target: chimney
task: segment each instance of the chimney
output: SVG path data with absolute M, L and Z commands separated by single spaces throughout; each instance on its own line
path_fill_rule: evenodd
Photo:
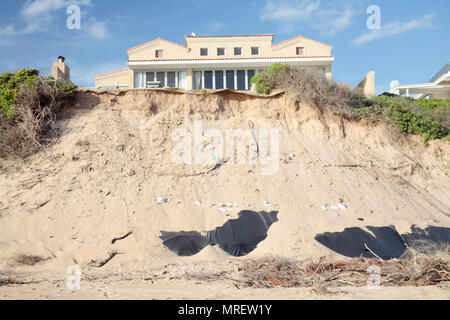
M 65 63 L 65 57 L 61 56 L 58 57 L 58 62 L 54 63 L 51 69 L 53 78 L 58 82 L 69 83 L 70 81 L 70 69 Z

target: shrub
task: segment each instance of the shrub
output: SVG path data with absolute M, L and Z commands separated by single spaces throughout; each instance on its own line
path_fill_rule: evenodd
M 56 82 L 52 77 L 44 78 L 38 76 L 38 71 L 28 69 L 26 70 L 21 70 L 14 74 L 9 73 L 2 75 L 0 85 L 1 108 L 0 117 L 0 157 L 6 158 L 13 157 L 24 158 L 32 154 L 42 147 L 45 143 L 49 141 L 54 131 L 54 125 L 56 117 L 63 108 L 73 103 L 73 92 L 76 86 L 71 83 L 62 83 Z
M 0 117 L 4 114 L 11 117 L 13 113 L 13 103 L 18 90 L 19 90 L 19 86 L 25 85 L 26 86 L 30 85 L 37 79 L 38 75 L 38 71 L 34 69 L 24 69 L 14 73 L 4 73 L 0 78 Z
M 382 121 L 386 121 L 390 120 L 395 123 L 401 133 L 405 133 L 418 134 L 423 136 L 425 145 L 427 145 L 430 140 L 444 138 L 450 134 L 450 129 L 442 123 L 435 121 L 429 116 L 424 113 L 414 111 L 414 109 L 421 110 L 420 103 L 414 100 L 410 101 L 404 97 L 387 95 L 382 95 L 372 100 L 372 105 L 354 110 L 359 117 Z

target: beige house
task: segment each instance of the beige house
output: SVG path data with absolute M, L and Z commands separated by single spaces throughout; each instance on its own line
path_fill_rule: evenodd
M 316 68 L 328 78 L 332 78 L 332 64 L 334 58 L 331 54 L 332 46 L 300 36 L 273 45 L 274 34 L 263 35 L 215 36 L 185 36 L 185 45 L 177 44 L 160 38 L 127 50 L 128 56 L 128 68 L 95 77 L 95 87 L 100 88 L 152 88 L 159 87 L 168 88 L 172 87 L 187 90 L 210 89 L 217 89 L 250 90 L 250 80 L 254 75 L 264 71 L 272 64 L 278 62 L 296 66 L 306 66 Z

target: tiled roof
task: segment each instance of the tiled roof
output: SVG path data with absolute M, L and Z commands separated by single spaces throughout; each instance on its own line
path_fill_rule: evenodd
M 275 47 L 289 42 L 300 38 L 315 42 L 326 46 L 332 47 L 333 46 L 314 40 L 300 35 L 295 37 L 284 41 L 274 45 L 271 46 L 274 47 Z
M 318 58 L 335 58 L 332 56 L 289 56 L 287 57 L 247 57 L 241 58 L 243 57 L 235 58 L 206 58 L 184 59 L 157 59 L 135 60 L 128 60 L 128 62 L 158 62 L 163 61 L 167 62 L 174 61 L 210 61 L 225 60 L 223 61 L 232 60 L 256 60 L 271 59 L 275 60 L 280 59 L 295 59 Z
M 129 49 L 126 51 L 129 52 L 142 47 L 145 46 L 146 46 L 159 41 L 163 41 L 177 46 L 181 47 L 185 49 L 187 49 L 187 47 L 170 41 L 161 38 L 157 38 L 157 39 L 151 41 L 140 45 Z
M 96 78 L 97 78 L 106 76 L 118 73 L 124 72 L 129 70 L 131 69 L 126 68 L 128 69 L 124 69 L 108 73 L 96 76 L 93 77 Z
M 213 36 L 198 36 L 186 35 L 185 38 L 223 38 L 242 37 L 274 37 L 274 34 L 259 34 L 255 35 L 231 35 Z

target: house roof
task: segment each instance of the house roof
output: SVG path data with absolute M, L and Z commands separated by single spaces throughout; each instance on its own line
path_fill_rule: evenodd
M 284 41 L 273 45 L 271 46 L 274 47 L 290 42 L 301 38 L 307 40 L 315 42 L 325 46 L 332 47 L 332 46 L 315 40 L 305 37 L 301 35 L 299 35 L 295 37 Z
M 450 62 L 448 62 L 430 81 L 431 82 L 435 82 L 437 80 L 445 74 L 449 72 L 450 72 Z
M 116 71 L 100 75 L 94 76 L 94 79 L 106 76 L 115 74 L 123 72 L 130 70 L 131 69 L 126 68 L 128 69 L 123 69 Z
M 157 39 L 151 41 L 140 45 L 129 49 L 128 48 L 127 52 L 131 52 L 132 51 L 148 45 L 155 43 L 159 41 L 163 41 L 177 46 L 181 47 L 185 49 L 187 49 L 187 47 L 170 41 L 161 38 L 157 38 Z
M 200 36 L 186 35 L 185 38 L 224 38 L 243 37 L 274 37 L 274 34 L 257 34 L 253 35 L 228 35 L 210 36 Z
M 286 59 L 316 59 L 331 58 L 335 58 L 332 56 L 288 56 L 286 57 L 241 57 L 235 58 L 237 57 L 221 58 L 205 58 L 183 59 L 156 59 L 134 60 L 128 60 L 128 62 L 159 62 L 180 61 L 215 61 L 242 60 L 260 60 L 271 59 L 275 60 Z

